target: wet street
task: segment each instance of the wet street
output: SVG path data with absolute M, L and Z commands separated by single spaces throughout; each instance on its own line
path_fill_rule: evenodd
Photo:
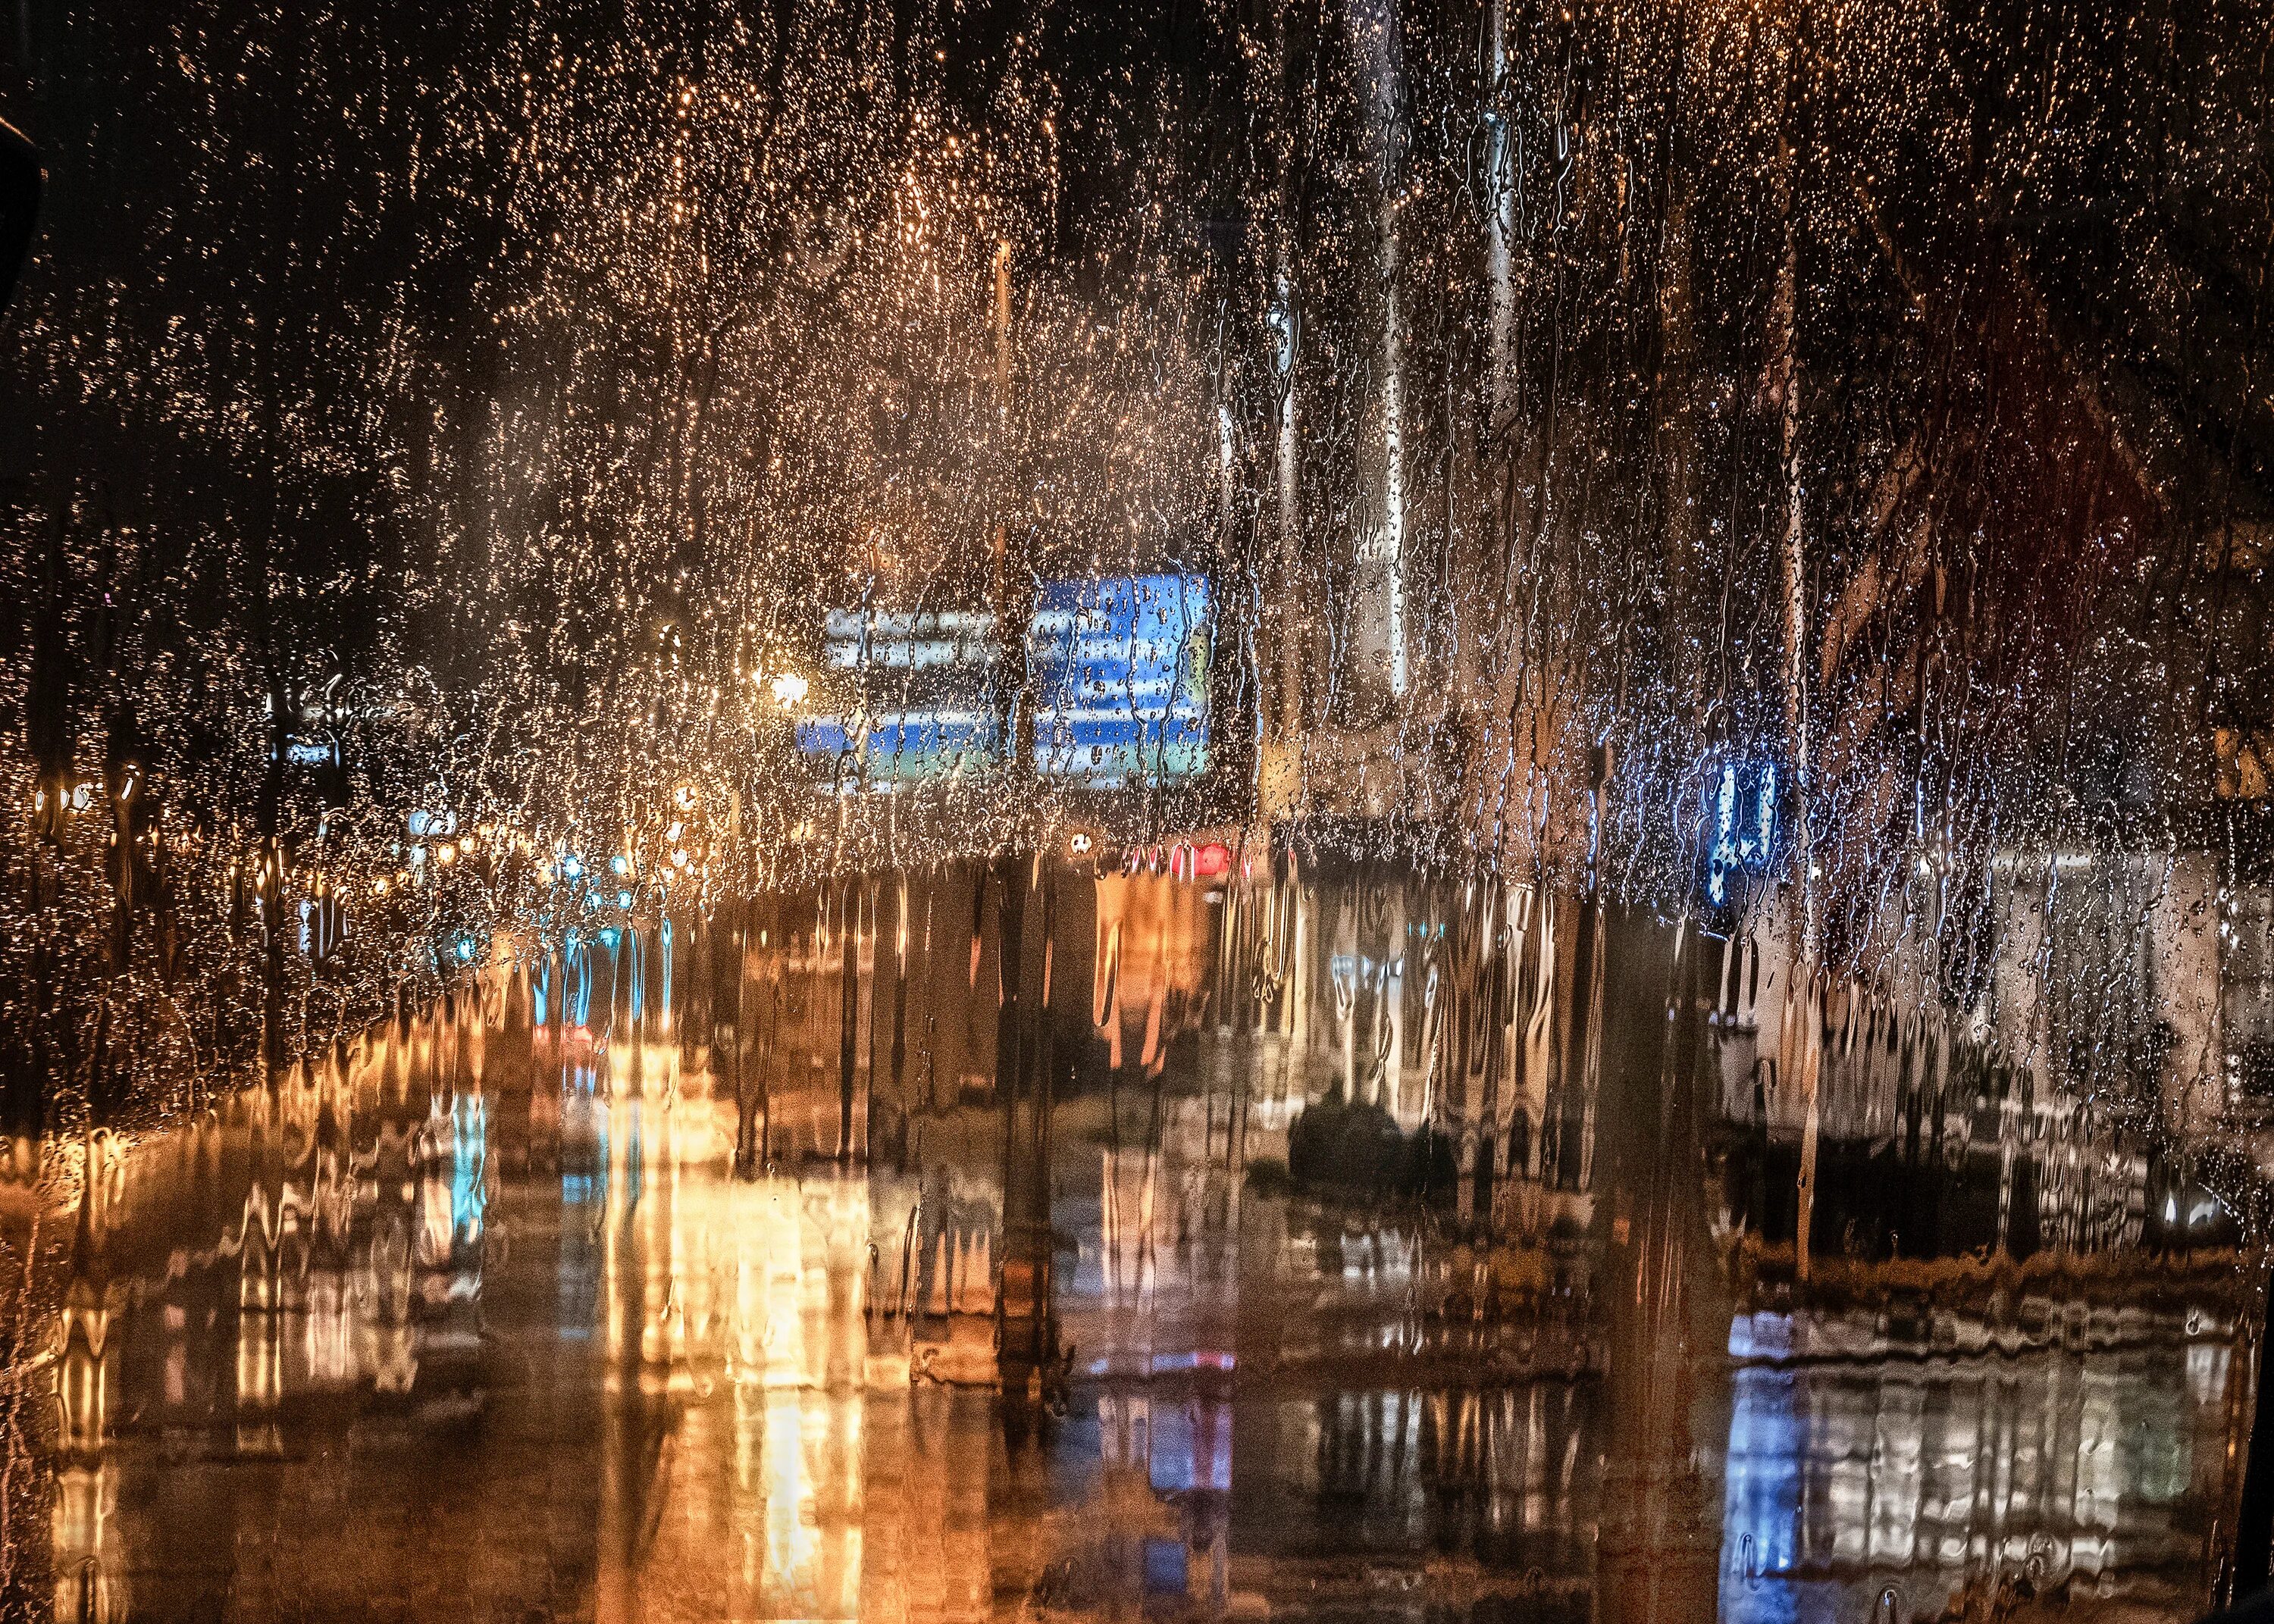
M 34 1439 L 44 1492 L 10 1523 L 11 1566 L 70 1619 L 971 1620 L 998 1617 L 1812 1621 L 2193 1619 L 2227 1556 L 2249 1417 L 2248 1279 L 2224 1207 L 2142 1128 L 2157 1077 L 2075 1076 L 2052 1036 L 1996 1064 L 1984 1041 L 1833 987 L 1794 1047 L 1773 936 L 1719 937 L 1588 903 L 1333 863 L 1266 877 L 1201 876 L 1189 858 L 1132 876 L 1061 861 L 955 866 L 789 891 L 501 968 L 165 1133 L 93 1151 L 94 1172 L 51 1225 L 46 1314 L 56 1414 Z

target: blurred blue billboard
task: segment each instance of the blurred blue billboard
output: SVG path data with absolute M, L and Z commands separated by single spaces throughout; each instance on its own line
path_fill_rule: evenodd
M 1181 782 L 1198 776 L 1207 765 L 1207 697 L 1211 604 L 1209 584 L 1196 575 L 1164 574 L 1042 583 L 1027 634 L 1028 683 L 1035 705 L 1035 770 L 1041 778 L 1099 788 Z M 833 761 L 840 786 L 883 787 L 980 771 L 1000 761 L 996 726 L 998 647 L 994 616 L 987 611 L 891 611 L 855 609 L 829 612 L 825 650 L 827 691 L 796 728 L 801 749 Z

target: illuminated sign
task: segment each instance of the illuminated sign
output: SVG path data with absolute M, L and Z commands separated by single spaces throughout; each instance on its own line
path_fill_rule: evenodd
M 1206 768 L 1209 590 L 1198 575 L 1157 575 L 1102 581 L 1043 583 L 1028 633 L 1028 680 L 1035 700 L 1035 769 L 1040 777 L 1100 787 L 1189 779 Z M 827 616 L 824 663 L 840 689 L 840 709 L 800 718 L 795 734 L 802 751 L 837 761 L 843 781 L 879 788 L 981 770 L 997 764 L 996 622 L 986 611 L 832 610 Z
M 1099 787 L 1178 781 L 1197 776 L 1206 766 L 1208 664 L 1210 598 L 1207 583 L 1199 576 L 1159 575 L 1086 583 L 1047 583 L 1040 591 L 1028 637 L 1028 666 L 1039 696 L 1035 763 L 1038 774 Z
M 1706 777 L 1704 853 L 1706 896 L 1709 905 L 1718 907 L 1743 900 L 1749 886 L 1745 876 L 1766 874 L 1776 854 L 1780 776 L 1775 762 L 1725 758 L 1713 764 Z
M 996 650 L 994 616 L 982 610 L 892 611 L 865 608 L 831 610 L 826 618 L 824 663 L 845 709 L 802 718 L 795 729 L 800 749 L 836 762 L 840 780 L 884 788 L 976 770 L 994 759 L 992 688 Z

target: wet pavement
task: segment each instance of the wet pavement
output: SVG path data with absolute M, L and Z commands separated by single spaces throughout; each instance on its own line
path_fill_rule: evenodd
M 2154 1125 L 2172 1045 L 2003 1041 L 1999 1022 L 2084 1019 L 2022 994 L 1994 958 L 1971 1024 L 1843 987 L 1790 1000 L 1773 929 L 1713 936 L 1610 907 L 1350 864 L 1244 880 L 1017 861 L 863 878 L 582 941 L 343 1045 L 165 1135 L 94 1149 L 84 1195 L 57 1215 L 40 1380 L 56 1397 L 35 1444 L 41 1492 L 7 1525 L 11 1574 L 69 1619 L 1182 1619 L 1654 1620 L 2188 1620 L 2228 1561 L 2249 1415 L 2254 1293 L 2227 1211 Z

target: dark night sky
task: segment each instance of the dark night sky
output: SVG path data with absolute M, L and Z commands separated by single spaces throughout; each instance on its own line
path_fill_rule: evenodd
M 444 451 L 420 444 L 418 422 L 441 405 L 471 417 L 499 382 L 492 316 L 544 255 L 508 224 L 515 111 L 486 71 L 530 19 L 518 7 L 411 5 L 339 14 L 207 1 L 167 11 L 17 1 L 0 108 L 42 144 L 52 177 L 42 236 L 7 333 L 29 384 L 0 397 L 0 434 L 20 516 L 74 503 L 99 525 L 202 535 L 143 548 L 126 591 L 209 630 L 251 615 L 262 560 L 280 587 L 266 612 L 344 657 L 397 619 L 393 583 L 431 545 L 410 508 Z M 2267 513 L 2274 398 L 2261 384 L 2270 229 L 2263 4 L 2153 4 L 2126 14 L 1997 0 L 1946 7 L 1900 61 L 1841 34 L 1848 12 L 1801 13 L 1808 68 L 1770 73 L 1736 32 L 1710 41 L 1730 91 L 1653 71 L 1650 52 L 1723 26 L 1707 6 L 1643 15 L 1629 6 L 1562 9 L 1521 0 L 1509 11 L 1512 115 L 1539 151 L 1564 139 L 1577 152 L 1574 226 L 1540 261 L 1589 296 L 1547 307 L 1571 367 L 1596 370 L 1611 395 L 1641 359 L 1618 335 L 1651 289 L 1610 281 L 1630 259 L 1651 270 L 1675 170 L 1698 188 L 1705 360 L 1742 394 L 1763 317 L 1762 187 L 1779 108 L 1798 157 L 1812 290 L 1807 343 L 1826 435 L 1877 433 L 1841 393 L 1936 388 L 1912 342 L 1904 304 L 1948 324 L 1997 324 L 2028 305 L 2090 394 L 2087 404 L 2203 523 Z M 1194 306 L 1221 305 L 1236 349 L 1259 350 L 1267 240 L 1282 214 L 1274 131 L 1289 139 L 1292 235 L 1321 288 L 1312 352 L 1360 377 L 1363 349 L 1336 301 L 1361 301 L 1367 218 L 1346 15 L 1336 6 L 983 4 L 920 8 L 872 14 L 898 43 L 896 67 L 983 131 L 1013 89 L 1059 120 L 1062 200 L 1041 250 L 1103 307 L 1127 295 L 1137 197 L 1169 259 L 1216 279 Z M 1478 4 L 1427 0 L 1400 9 L 1406 162 L 1434 188 L 1412 218 L 1443 222 L 1452 283 L 1473 277 L 1478 229 L 1458 189 L 1476 168 Z M 659 71 L 697 72 L 734 24 L 780 38 L 802 16 L 787 0 L 763 9 L 686 6 L 651 27 Z M 371 454 L 338 456 L 280 490 L 262 437 L 297 431 Z M 568 53 L 617 36 L 622 8 L 592 0 L 545 13 Z M 1292 42 L 1284 100 L 1242 48 L 1269 49 L 1282 15 Z M 1478 308 L 1464 291 L 1445 318 L 1424 297 L 1413 318 L 1460 334 Z M 145 363 L 183 329 L 199 335 L 163 368 Z M 494 135 L 465 139 L 470 109 L 494 117 Z

